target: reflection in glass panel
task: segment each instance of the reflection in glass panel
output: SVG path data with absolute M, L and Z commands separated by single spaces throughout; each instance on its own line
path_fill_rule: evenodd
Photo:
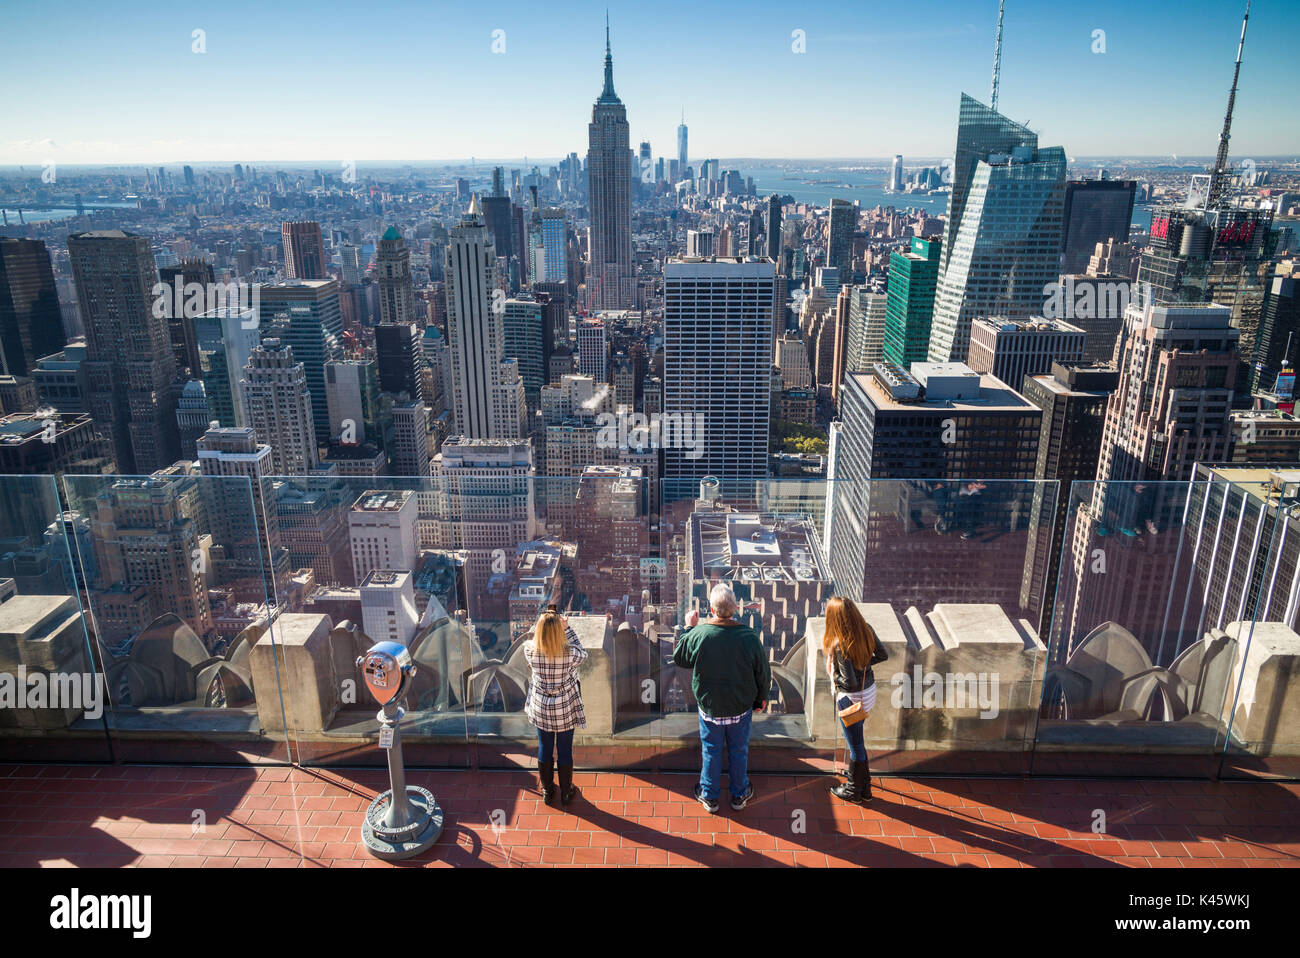
M 279 627 L 322 629 L 327 656 L 317 663 L 311 682 L 295 672 L 285 691 L 290 700 L 328 690 L 331 707 L 293 726 L 300 760 L 308 764 L 340 761 L 383 764 L 384 753 L 375 747 L 375 703 L 365 691 L 355 660 L 379 640 L 406 644 L 417 667 L 406 702 L 408 713 L 403 727 L 408 762 L 464 765 L 468 760 L 465 717 L 467 704 L 475 693 L 474 674 L 484 659 L 467 613 L 461 570 L 466 557 L 456 550 L 443 548 L 443 488 L 432 479 L 339 475 L 335 463 L 306 476 L 272 477 L 269 498 L 290 571 L 278 590 Z
M 1035 762 L 1036 770 L 1070 767 L 1080 771 L 1204 774 L 1210 769 L 1215 742 L 1222 736 L 1221 715 L 1236 653 L 1232 622 L 1246 613 L 1240 601 L 1224 602 L 1215 583 L 1221 535 L 1255 524 L 1259 510 L 1226 497 L 1223 482 L 1079 482 L 1073 486 L 1061 555 L 1056 611 L 1043 689 Z
M 73 560 L 74 540 L 84 546 L 89 542 L 89 520 L 59 503 L 54 476 L 0 476 L 0 700 L 0 759 L 27 761 L 108 761 L 112 758 L 104 718 L 105 704 L 102 657 L 91 644 L 79 592 L 84 583 L 82 571 Z
M 1220 776 L 1295 777 L 1300 771 L 1300 726 L 1295 703 L 1300 697 L 1296 665 L 1300 658 L 1300 635 L 1296 632 L 1300 589 L 1300 467 L 1234 464 L 1222 466 L 1198 465 L 1196 477 L 1211 480 L 1197 485 L 1216 488 L 1222 495 L 1206 496 L 1199 521 L 1201 542 L 1196 551 L 1197 571 L 1207 584 L 1203 617 L 1206 640 L 1224 647 L 1222 671 L 1230 670 L 1222 697 L 1223 734 L 1216 747 L 1221 756 Z M 1235 514 L 1239 518 L 1235 525 L 1225 521 Z M 1194 491 L 1191 513 L 1198 512 Z
M 183 462 L 146 477 L 66 476 L 61 479 L 74 532 L 69 537 L 90 626 L 104 664 L 110 705 L 109 720 L 124 759 L 155 759 L 202 757 L 235 761 L 285 756 L 284 723 L 278 693 L 278 666 L 267 627 L 273 615 L 262 574 L 264 538 L 247 477 L 205 477 Z

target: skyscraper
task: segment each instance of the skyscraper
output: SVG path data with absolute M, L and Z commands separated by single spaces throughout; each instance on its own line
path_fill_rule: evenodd
M 201 483 L 200 487 L 214 544 L 222 547 L 219 558 L 213 560 L 218 583 L 263 577 L 270 568 L 277 588 L 289 570 L 289 552 L 282 546 L 274 501 L 274 490 L 270 476 L 272 469 L 272 450 L 266 443 L 258 442 L 252 428 L 210 428 L 197 442 L 197 456 L 202 476 L 211 478 Z M 245 477 L 249 482 L 243 483 L 229 477 Z
M 538 282 L 555 283 L 564 283 L 568 277 L 567 265 L 566 224 L 564 210 L 556 208 L 547 208 L 541 211 L 541 232 L 543 256 L 542 273 L 534 276 L 534 287 Z
M 629 126 L 624 105 L 614 91 L 608 24 L 603 91 L 593 107 L 589 133 L 588 165 L 590 212 L 590 242 L 587 301 L 596 308 L 621 309 L 634 307 L 636 300 L 631 234 L 631 195 L 632 176 Z
M 897 609 L 959 601 L 998 603 L 1011 610 L 1020 609 L 1021 574 L 972 559 L 971 546 L 955 536 L 938 538 L 921 525 L 924 501 L 935 508 L 934 532 L 953 531 L 962 518 L 994 524 L 1025 534 L 1015 517 L 1022 514 L 1030 489 L 1022 483 L 997 483 L 973 499 L 958 491 L 956 482 L 927 484 L 950 495 L 943 499 L 915 480 L 1029 479 L 1033 477 L 1042 412 L 993 376 L 976 374 L 963 364 L 913 364 L 910 372 L 890 363 L 878 363 L 867 373 L 846 374 L 831 486 L 833 520 L 828 554 L 838 592 L 854 600 L 889 602 Z M 1012 547 L 1004 555 L 1014 560 L 1024 555 Z
M 175 412 L 176 397 L 172 387 L 177 370 L 165 319 L 154 315 L 152 292 L 156 277 L 155 264 L 147 238 L 114 230 L 72 234 L 67 243 L 87 337 L 88 354 L 83 366 L 88 380 L 88 407 L 97 427 L 112 443 L 121 474 L 147 474 L 171 464 L 179 456 L 179 435 Z
M 504 351 L 506 356 L 516 359 L 523 385 L 527 407 L 531 413 L 539 407 L 541 386 L 545 385 L 552 344 L 551 330 L 547 326 L 548 317 L 543 303 L 526 294 L 521 294 L 520 298 L 505 300 L 503 318 L 505 344 Z
M 311 280 L 323 280 L 327 278 L 325 266 L 325 253 L 320 223 L 313 221 L 283 222 L 281 230 L 285 275 L 288 279 Z
M 138 635 L 155 618 L 170 612 L 177 615 L 202 638 L 211 638 L 214 628 L 203 566 L 193 560 L 200 551 L 200 531 L 183 504 L 182 483 L 171 477 L 115 480 L 94 497 L 91 531 L 100 596 L 96 611 L 96 631 L 101 641 L 114 644 Z M 248 496 L 248 485 L 239 484 Z
M 376 363 L 368 358 L 347 360 L 330 360 L 325 367 L 326 380 L 325 397 L 330 423 L 329 439 L 347 445 L 359 445 L 368 441 L 377 442 L 382 439 L 377 426 L 380 408 L 379 385 Z
M 773 194 L 768 197 L 765 230 L 766 256 L 774 262 L 778 275 L 782 274 L 783 257 L 782 216 L 782 204 L 780 196 Z
M 396 227 L 390 226 L 379 240 L 377 256 L 377 273 L 380 315 L 380 323 L 385 324 L 403 323 L 410 324 L 415 322 L 414 290 L 411 273 L 410 252 Z
M 763 256 L 763 212 L 760 206 L 755 206 L 749 215 L 746 246 L 746 254 L 750 256 Z
M 598 384 L 608 383 L 608 361 L 607 330 L 603 321 L 596 319 L 580 321 L 577 328 L 577 341 L 578 371 L 580 375 L 589 376 Z
M 716 249 L 716 234 L 711 230 L 687 230 L 686 237 L 686 257 L 710 257 L 715 255 Z
M 199 374 L 204 385 L 210 413 L 222 426 L 232 428 L 246 425 L 246 408 L 240 383 L 252 351 L 259 343 L 258 316 L 252 310 L 222 305 L 191 320 L 200 361 Z
M 976 373 L 991 373 L 994 377 L 1018 390 L 1023 387 L 1026 376 L 1038 376 L 1048 372 L 1055 362 L 1074 363 L 1083 361 L 1085 331 L 1061 320 L 1048 320 L 1038 316 L 1027 320 L 1010 320 L 1000 317 L 978 318 L 973 321 L 967 363 Z
M 883 350 L 885 359 L 906 368 L 913 362 L 923 361 L 928 354 L 934 301 L 940 258 L 941 242 L 936 239 L 929 240 L 913 237 L 909 251 L 891 253 L 888 276 L 886 318 Z
M 1061 274 L 1080 274 L 1086 269 L 1098 243 L 1106 243 L 1112 240 L 1122 243 L 1128 238 L 1137 181 L 1098 179 L 1094 180 L 1072 180 L 1067 183 L 1064 200 Z
M 329 435 L 328 409 L 324 399 L 325 393 L 324 364 L 332 359 L 342 358 L 342 318 L 337 283 L 332 280 L 290 280 L 283 283 L 262 286 L 257 290 L 260 297 L 260 326 L 263 338 L 274 337 L 293 348 L 296 360 L 302 363 L 311 397 L 316 432 L 321 438 Z
M 196 442 L 208 429 L 212 419 L 205 391 L 204 383 L 200 380 L 190 380 L 185 383 L 177 403 L 177 419 L 180 443 L 180 458 L 189 461 L 196 460 Z
M 708 475 L 729 479 L 762 479 L 768 474 L 773 304 L 776 289 L 775 268 L 771 260 L 690 262 L 671 258 L 664 268 L 664 419 L 679 429 L 676 441 L 664 442 L 664 478 L 697 480 Z
M 460 224 L 451 230 L 446 253 L 445 280 L 447 303 L 447 324 L 453 388 L 452 404 L 458 433 L 468 438 L 518 438 L 522 433 L 524 417 L 524 388 L 516 363 L 505 356 L 504 297 L 497 282 L 497 257 L 475 199 Z
M 891 166 L 889 189 L 893 192 L 902 192 L 904 188 L 904 177 L 902 163 L 902 156 L 896 154 L 893 159 Z
M 871 364 L 882 360 L 887 312 L 887 294 L 863 286 L 843 287 L 837 309 L 837 322 L 835 340 L 835 352 L 832 381 L 832 394 L 837 405 L 844 376 L 852 373 L 869 371 Z
M 393 405 L 392 409 L 393 423 L 393 438 L 390 458 L 393 476 L 427 478 L 430 474 L 429 438 L 426 407 L 420 400 Z
M 1050 373 L 1026 377 L 1021 391 L 1025 398 L 1043 411 L 1034 478 L 1040 481 L 1055 481 L 1060 485 L 1054 490 L 1047 486 L 1035 487 L 1029 527 L 1034 533 L 1029 540 L 1022 591 L 1022 607 L 1042 609 L 1040 621 L 1035 623 L 1040 635 L 1049 635 L 1057 583 L 1054 571 L 1063 547 L 1072 482 L 1091 482 L 1096 477 L 1108 400 L 1120 377 L 1112 368 L 1052 362 Z M 1043 590 L 1041 595 L 1033 595 L 1035 589 Z M 1051 524 L 1046 520 L 1049 513 L 1053 516 Z
M 358 581 L 363 581 L 370 572 L 376 569 L 409 571 L 415 569 L 419 558 L 417 493 L 412 489 L 399 490 L 367 490 L 356 499 L 348 513 L 348 530 L 351 547 L 353 573 Z
M 1300 328 L 1300 265 L 1292 261 L 1277 268 L 1270 281 L 1271 285 L 1267 304 L 1256 341 L 1253 368 L 1255 380 L 1254 388 L 1272 390 L 1281 371 L 1291 366 L 1300 343 L 1297 338 Z
M 517 546 L 536 537 L 537 519 L 535 507 L 532 447 L 528 441 L 497 439 L 472 439 L 457 436 L 447 438 L 432 466 L 434 493 L 438 501 L 433 522 L 433 548 L 466 552 L 463 574 L 472 617 L 478 617 L 493 574 L 493 553 L 512 554 Z
M 278 476 L 307 474 L 319 465 L 319 456 L 313 419 L 313 405 L 302 364 L 295 361 L 293 348 L 272 338 L 253 350 L 244 372 L 242 387 L 248 408 L 248 421 L 258 441 L 270 445 L 272 472 Z
M 1182 530 L 1190 517 L 1204 514 L 1193 482 L 1198 463 L 1228 462 L 1233 444 L 1231 403 L 1239 367 L 1239 330 L 1230 325 L 1231 309 L 1218 304 L 1129 304 L 1117 353 L 1119 381 L 1107 404 L 1096 482 L 1075 497 L 1063 547 L 1052 645 L 1068 651 L 1104 617 L 1121 622 L 1146 648 L 1153 661 L 1168 661 L 1187 636 L 1169 628 L 1185 606 L 1182 601 L 1152 601 L 1155 596 L 1189 596 L 1198 603 L 1205 595 L 1187 583 Z M 1107 557 L 1104 575 L 1097 574 L 1092 562 L 1099 547 Z M 1244 515 L 1237 513 L 1238 532 Z M 1174 649 L 1162 647 L 1167 638 Z
M 1108 406 L 1098 481 L 1154 481 L 1191 479 L 1195 463 L 1228 461 L 1231 443 L 1231 399 L 1237 373 L 1239 331 L 1230 325 L 1231 309 L 1215 304 L 1130 304 L 1125 319 L 1124 339 L 1117 352 L 1120 380 Z
M 852 271 L 851 267 L 852 237 L 857 225 L 858 207 L 848 200 L 833 198 L 830 204 L 826 265 L 839 270 L 839 275 L 844 282 L 851 280 Z
M 971 319 L 977 316 L 1000 315 L 1018 319 L 1042 312 L 1045 290 L 1058 279 L 1066 163 L 1065 151 L 1059 147 L 1038 148 L 1037 135 L 963 93 L 961 100 L 953 179 L 939 268 L 929 351 L 930 362 L 962 361 L 966 357 Z
M 168 289 L 168 301 L 171 308 L 167 310 L 167 321 L 177 370 L 188 369 L 192 378 L 200 374 L 200 366 L 192 312 L 187 308 L 175 309 L 176 301 L 183 303 L 189 299 L 188 289 L 198 286 L 203 288 L 205 306 L 208 299 L 207 291 L 214 280 L 214 271 L 211 265 L 201 259 L 188 258 L 175 265 L 160 267 L 159 272 L 160 283 Z
M 677 129 L 677 154 L 679 174 L 684 176 L 688 163 L 688 128 L 684 121 L 684 113 L 682 119 Z
M 424 363 L 422 344 L 422 333 L 416 324 L 400 322 L 396 323 L 382 323 L 374 328 L 376 354 L 379 382 L 382 390 L 395 396 L 405 396 L 409 401 L 422 399 L 422 370 Z
M 37 360 L 61 350 L 66 343 L 57 292 L 49 254 L 42 240 L 0 238 L 0 371 L 7 375 L 26 376 L 35 368 Z

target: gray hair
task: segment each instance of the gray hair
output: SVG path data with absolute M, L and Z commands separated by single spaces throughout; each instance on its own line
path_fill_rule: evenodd
M 709 593 L 709 604 L 714 614 L 721 618 L 729 618 L 734 617 L 738 609 L 738 603 L 735 595 L 730 586 L 723 582 L 719 582 L 713 586 Z

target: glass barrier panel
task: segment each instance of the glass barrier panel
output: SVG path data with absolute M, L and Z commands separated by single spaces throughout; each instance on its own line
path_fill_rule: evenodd
M 109 762 L 114 760 L 107 732 L 105 670 L 112 662 L 106 650 L 96 641 L 83 607 L 84 577 L 75 555 L 89 544 L 90 518 L 67 508 L 60 500 L 56 477 L 46 475 L 0 476 L 0 761 L 47 762 L 54 761 Z
M 268 523 L 274 543 L 278 622 L 287 645 L 299 640 L 293 636 L 320 632 L 327 637 L 328 654 L 313 677 L 289 672 L 288 696 L 326 697 L 329 704 L 310 724 L 300 723 L 294 727 L 295 751 L 303 765 L 387 765 L 387 754 L 379 745 L 378 704 L 368 690 L 356 660 L 379 641 L 397 642 L 408 648 L 415 668 L 405 698 L 406 713 L 401 726 L 403 755 L 408 766 L 466 767 L 471 763 L 467 725 L 477 651 L 460 569 L 467 557 L 448 542 L 440 508 L 440 487 L 429 477 L 342 476 L 321 470 L 317 475 L 270 477 Z
M 1221 548 L 1247 516 L 1222 482 L 1075 482 L 1070 489 L 1060 556 L 1057 592 L 1034 754 L 1033 772 L 1041 774 L 1208 776 L 1217 764 L 1215 743 L 1222 740 L 1221 713 L 1229 685 L 1235 642 L 1227 633 L 1246 611 L 1241 601 L 1224 602 L 1215 597 L 1215 568 Z
M 572 760 L 577 769 L 649 769 L 658 761 L 658 640 L 663 563 L 659 560 L 653 484 L 640 467 L 584 466 L 573 476 L 547 476 L 508 481 L 485 472 L 476 477 L 445 474 L 451 526 L 475 560 L 462 567 L 483 659 L 473 676 L 476 686 L 474 722 L 478 762 L 484 767 L 535 769 L 541 754 L 537 719 L 548 724 L 574 724 Z M 552 607 L 575 649 L 562 657 L 581 661 L 574 671 L 538 649 L 537 628 Z M 566 686 L 576 676 L 576 697 Z
M 1214 546 L 1198 553 L 1198 565 L 1207 581 L 1204 645 L 1221 645 L 1231 657 L 1230 673 L 1221 700 L 1218 774 L 1223 778 L 1296 779 L 1300 776 L 1300 640 L 1297 630 L 1297 607 L 1300 603 L 1300 466 L 1198 466 L 1198 473 L 1210 479 L 1220 494 L 1206 502 L 1202 524 L 1214 531 Z
M 758 634 L 767 663 L 768 684 L 760 708 L 747 714 L 751 727 L 748 767 L 761 774 L 830 768 L 824 753 L 815 747 L 810 702 L 810 652 L 805 638 L 834 589 L 824 550 L 828 485 L 820 479 L 724 480 L 708 477 L 702 480 L 664 480 L 662 529 L 670 574 L 666 576 L 665 603 L 672 612 L 675 641 L 690 632 L 695 616 L 707 623 L 711 616 L 710 591 L 720 584 L 730 587 L 739 608 L 735 618 Z M 673 664 L 671 647 L 664 648 L 665 696 L 663 711 L 664 767 L 696 772 L 701 766 L 701 729 L 701 717 L 693 691 L 692 670 Z
M 107 720 L 117 757 L 123 761 L 169 761 L 243 764 L 289 761 L 279 649 L 268 625 L 275 613 L 264 575 L 262 537 L 252 485 L 246 476 L 201 476 L 180 464 L 149 476 L 64 475 L 61 482 L 66 512 L 85 522 L 84 531 L 70 537 L 89 627 L 103 660 L 108 689 Z
M 1027 768 L 1045 645 L 1039 631 L 1049 599 L 1045 588 L 1053 540 L 1057 482 L 997 479 L 884 480 L 832 482 L 828 504 L 827 556 L 837 596 L 856 602 L 889 658 L 874 667 L 877 696 L 864 732 L 872 767 L 881 771 L 993 773 L 1023 773 Z M 841 731 L 832 703 L 814 692 L 814 725 L 819 741 Z M 825 619 L 818 619 L 809 635 L 819 647 L 824 639 Z

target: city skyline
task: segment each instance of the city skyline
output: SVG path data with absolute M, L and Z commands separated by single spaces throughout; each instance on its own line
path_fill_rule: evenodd
M 225 24 L 193 24 L 172 11 L 111 13 L 78 3 L 55 39 L 33 11 L 19 11 L 0 73 L 12 96 L 9 138 L 0 142 L 0 165 L 126 165 L 183 162 L 305 163 L 304 156 L 357 162 L 438 163 L 526 155 L 533 161 L 581 151 L 583 120 L 598 89 L 604 5 L 585 5 L 573 19 L 583 29 L 557 29 L 539 12 L 511 4 L 491 14 L 401 5 L 388 16 L 404 28 L 372 56 L 348 43 L 350 34 L 315 29 L 302 8 L 258 9 L 258 31 L 229 32 Z M 693 156 L 842 159 L 944 156 L 951 152 L 952 117 L 961 92 L 987 103 L 997 8 L 936 0 L 909 6 L 910 23 L 893 24 L 879 33 L 854 27 L 879 22 L 886 10 L 840 3 L 793 15 L 762 2 L 751 5 L 752 16 L 692 10 L 689 30 L 677 16 L 611 5 L 612 41 L 620 67 L 619 95 L 629 107 L 632 143 L 649 139 L 655 156 L 672 156 L 684 110 Z M 1235 5 L 1195 1 L 1139 11 L 1114 3 L 1091 4 L 1086 13 L 1013 2 L 1006 13 L 999 110 L 1075 156 L 1191 157 L 1209 154 L 1218 120 L 1200 106 L 1225 100 L 1231 77 L 1232 38 L 1242 11 Z M 1279 112 L 1264 91 L 1295 85 L 1287 50 L 1284 5 L 1256 4 L 1234 128 L 1233 156 L 1286 156 L 1300 140 L 1300 121 Z M 274 91 L 337 55 L 354 65 L 355 83 L 320 83 L 319 111 L 353 118 L 347 125 L 303 124 L 299 133 L 274 106 Z M 94 101 L 86 99 L 86 74 L 47 71 L 58 46 L 92 36 L 121 56 L 110 76 L 94 76 Z M 221 104 L 187 126 L 129 85 L 155 83 L 160 69 L 194 101 Z M 760 98 L 734 82 L 734 59 L 713 53 L 718 35 L 728 36 L 726 48 L 774 63 Z M 405 56 L 420 65 L 378 99 L 366 77 L 399 71 Z M 475 73 L 475 97 L 440 95 L 457 86 L 456 69 Z M 429 57 L 428 38 L 439 36 L 457 56 Z M 857 117 L 841 123 L 843 95 L 853 96 Z M 860 65 L 866 51 L 872 68 L 845 80 L 845 67 Z M 1128 103 L 1128 120 L 1115 122 L 1115 105 Z M 662 82 L 676 71 L 694 86 Z M 832 77 L 841 96 L 824 96 Z M 231 4 L 231 20 L 247 5 Z

